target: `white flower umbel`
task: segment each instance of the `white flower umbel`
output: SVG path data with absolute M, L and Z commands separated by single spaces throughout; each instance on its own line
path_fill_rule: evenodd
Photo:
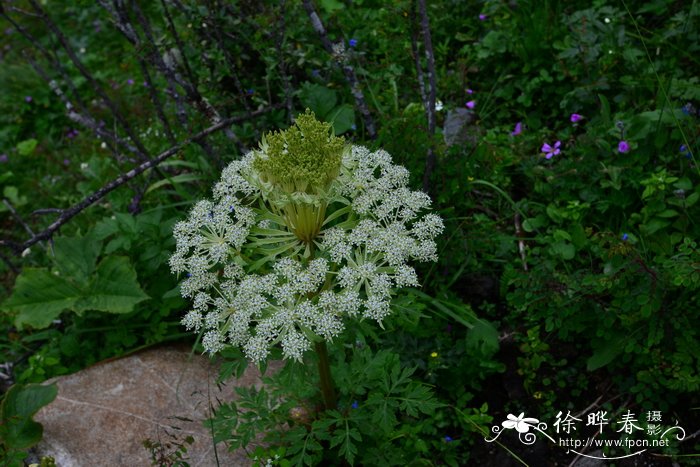
M 380 324 L 391 312 L 390 301 L 397 288 L 419 285 L 416 273 L 409 261 L 437 261 L 435 237 L 443 231 L 443 222 L 437 214 L 424 213 L 431 204 L 426 194 L 408 189 L 409 172 L 404 168 L 393 164 L 390 155 L 382 150 L 373 152 L 363 147 L 345 145 L 344 140 L 332 135 L 330 125 L 318 122 L 309 111 L 297 117 L 296 125 L 285 131 L 266 135 L 260 147 L 227 167 L 213 190 L 213 200 L 203 200 L 194 205 L 187 220 L 178 223 L 173 230 L 177 246 L 169 262 L 173 272 L 186 275 L 180 287 L 183 297 L 192 299 L 193 305 L 182 321 L 187 329 L 203 333 L 202 344 L 208 352 L 214 353 L 229 345 L 240 346 L 251 361 L 260 362 L 268 356 L 271 347 L 280 344 L 285 358 L 300 360 L 314 341 L 331 340 L 342 332 L 347 319 L 374 319 Z

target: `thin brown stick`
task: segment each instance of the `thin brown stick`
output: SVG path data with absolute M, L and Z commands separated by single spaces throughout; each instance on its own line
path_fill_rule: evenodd
M 514 216 L 514 224 L 516 235 L 518 239 L 518 248 L 522 263 L 524 271 L 528 272 L 528 266 L 526 261 L 526 257 L 525 246 L 523 238 L 524 234 L 521 225 L 521 219 L 520 214 L 516 212 Z
M 430 188 L 430 179 L 435 168 L 437 159 L 434 148 L 433 138 L 435 134 L 436 120 L 435 110 L 436 94 L 436 80 L 435 63 L 429 21 L 425 0 L 418 0 L 418 7 L 420 18 L 420 24 L 423 37 L 423 43 L 427 62 L 426 71 L 429 88 L 427 93 L 426 112 L 428 123 L 428 133 L 431 141 L 427 153 L 423 178 L 423 191 L 427 193 Z
M 195 143 L 220 130 L 235 123 L 247 120 L 248 115 L 228 118 L 197 133 L 163 152 L 156 157 L 143 163 L 118 177 L 70 208 L 62 210 L 57 220 L 44 230 L 21 244 L 5 240 L 0 240 L 0 246 L 6 246 L 12 248 L 18 255 L 22 251 L 40 241 L 48 239 L 62 226 L 79 213 L 104 197 L 109 193 L 147 170 L 153 168 L 174 155 L 190 144 Z M 250 116 L 256 117 L 281 107 L 281 104 L 252 112 Z
M 367 105 L 353 66 L 349 62 L 347 54 L 343 43 L 333 45 L 328 37 L 326 30 L 317 13 L 311 0 L 303 0 L 303 5 L 310 19 L 312 26 L 319 36 L 326 51 L 338 61 L 349 85 L 357 107 L 363 117 L 364 125 L 368 135 L 372 140 L 377 137 L 375 124 Z
M 110 110 L 117 121 L 124 130 L 138 150 L 139 157 L 145 160 L 149 159 L 148 152 L 134 132 L 115 104 L 107 95 L 97 81 L 82 63 L 69 43 L 67 39 L 50 17 L 35 0 L 29 0 L 29 2 L 58 40 L 73 64 L 90 84 Z

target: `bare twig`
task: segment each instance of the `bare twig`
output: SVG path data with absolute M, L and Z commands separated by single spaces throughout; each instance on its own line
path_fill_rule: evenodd
M 289 120 L 292 121 L 293 117 L 293 112 L 292 89 L 290 83 L 290 79 L 286 67 L 286 61 L 284 60 L 283 47 L 286 29 L 285 16 L 286 0 L 280 0 L 280 11 L 278 23 L 276 30 L 277 33 L 275 38 L 276 46 L 279 55 L 278 64 L 278 68 L 284 91 L 285 97 L 285 102 Z
M 10 259 L 5 256 L 4 254 L 0 253 L 0 259 L 2 259 L 7 265 L 13 273 L 14 275 L 19 274 L 19 269 L 12 263 Z
M 97 202 L 109 193 L 147 170 L 153 168 L 174 155 L 190 144 L 195 143 L 228 126 L 246 120 L 249 116 L 236 116 L 224 120 L 203 130 L 166 150 L 154 158 L 143 163 L 118 177 L 81 201 L 71 207 L 61 211 L 58 219 L 41 232 L 33 235 L 30 239 L 21 244 L 5 240 L 0 240 L 0 246 L 6 246 L 11 248 L 18 254 L 36 243 L 50 238 L 59 228 L 86 208 Z M 278 105 L 258 110 L 249 114 L 252 118 L 282 107 Z
M 518 248 L 522 263 L 524 271 L 528 272 L 528 266 L 526 260 L 526 255 L 525 246 L 523 238 L 524 234 L 521 225 L 521 219 L 520 214 L 516 212 L 514 216 L 514 223 L 516 235 L 518 239 Z
M 19 215 L 13 205 L 5 198 L 3 198 L 3 203 L 12 215 L 29 234 L 33 236 L 35 234 L 32 230 L 28 225 Z
M 83 76 L 93 87 L 95 91 L 102 99 L 138 150 L 138 154 L 140 158 L 145 160 L 149 158 L 148 152 L 143 145 L 119 110 L 114 102 L 110 99 L 96 80 L 92 75 L 85 67 L 77 56 L 65 37 L 61 31 L 41 7 L 36 0 L 28 0 L 35 11 L 39 14 L 46 25 L 57 38 L 71 61 Z
M 328 37 L 326 30 L 317 13 L 311 0 L 303 0 L 303 4 L 314 29 L 318 34 L 325 49 L 330 54 L 339 62 L 352 93 L 355 100 L 356 106 L 362 115 L 367 134 L 372 139 L 376 139 L 376 131 L 374 121 L 370 113 L 367 105 L 353 66 L 349 64 L 348 57 L 342 42 L 334 46 Z
M 433 140 L 436 124 L 435 106 L 436 96 L 436 77 L 434 55 L 429 22 L 425 0 L 418 0 L 418 8 L 420 16 L 420 23 L 427 64 L 427 78 L 429 87 L 427 93 L 423 93 L 427 98 L 427 102 L 424 100 L 425 109 L 428 122 L 428 132 L 430 140 L 430 145 L 428 149 L 423 177 L 423 191 L 427 193 L 430 188 L 430 180 L 436 164 L 436 157 Z

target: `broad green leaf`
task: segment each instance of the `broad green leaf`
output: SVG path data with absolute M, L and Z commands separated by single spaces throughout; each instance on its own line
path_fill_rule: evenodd
M 587 361 L 587 367 L 588 371 L 593 371 L 607 365 L 611 362 L 621 353 L 624 348 L 625 341 L 622 339 L 618 340 L 612 339 L 599 342 L 597 345 L 594 345 L 594 351 L 592 356 Z
M 4 302 L 4 307 L 11 311 L 19 312 L 15 319 L 15 326 L 21 328 L 27 325 L 39 329 L 48 327 L 60 314 L 64 310 L 72 308 L 81 296 L 81 290 L 62 277 L 50 273 L 47 269 L 25 268 L 17 278 L 12 296 Z
M 99 264 L 88 285 L 76 285 L 63 276 L 52 274 L 46 269 L 27 268 L 18 276 L 13 294 L 4 304 L 7 309 L 18 313 L 15 319 L 15 325 L 19 328 L 29 326 L 39 329 L 48 327 L 63 311 L 68 310 L 80 313 L 90 310 L 118 313 L 126 313 L 133 310 L 134 305 L 149 298 L 141 289 L 136 279 L 136 274 L 128 259 L 123 257 L 108 257 Z
M 355 123 L 355 117 L 353 108 L 349 104 L 344 104 L 333 109 L 328 117 L 328 121 L 332 123 L 335 134 L 339 135 L 346 132 L 352 128 Z
M 55 239 L 54 246 L 55 257 L 54 262 L 64 276 L 80 284 L 86 283 L 90 275 L 93 273 L 101 247 L 101 243 L 90 236 L 85 237 L 60 237 Z
M 565 260 L 570 260 L 574 258 L 575 254 L 575 247 L 571 244 L 564 241 L 559 241 L 552 244 L 551 249 L 553 253 L 559 256 Z
M 133 310 L 134 305 L 149 298 L 140 287 L 137 281 L 136 274 L 127 257 L 108 257 L 100 262 L 96 272 L 96 278 L 92 284 L 87 295 L 76 304 L 76 311 L 96 310 L 114 313 L 127 313 Z
M 490 322 L 480 319 L 475 322 L 472 328 L 468 331 L 465 343 L 467 349 L 471 349 L 476 350 L 485 355 L 493 355 L 499 350 L 499 335 L 497 330 Z
M 336 105 L 337 99 L 336 92 L 318 84 L 307 83 L 302 86 L 300 94 L 300 99 L 303 105 L 313 111 L 318 119 L 328 121 L 327 119 L 328 115 Z
M 6 394 L 2 404 L 1 415 L 3 440 L 6 444 L 14 449 L 27 449 L 41 440 L 43 429 L 40 424 L 32 420 L 32 416 L 41 408 L 54 400 L 58 391 L 56 385 L 44 385 L 32 384 L 27 386 L 17 385 L 12 386 Z

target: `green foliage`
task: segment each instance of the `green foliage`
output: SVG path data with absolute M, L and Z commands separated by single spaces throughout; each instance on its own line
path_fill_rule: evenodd
M 337 410 L 318 411 L 312 397 L 318 396 L 308 384 L 309 370 L 295 363 L 290 363 L 278 373 L 266 379 L 267 388 L 236 388 L 239 400 L 219 406 L 211 423 L 216 441 L 224 441 L 233 449 L 247 446 L 262 433 L 269 448 L 256 450 L 255 455 L 260 459 L 273 459 L 277 453 L 277 465 L 316 465 L 342 458 L 352 465 L 405 465 L 417 458 L 429 459 L 428 445 L 420 438 L 431 431 L 419 421 L 444 406 L 434 398 L 431 388 L 411 378 L 416 369 L 402 366 L 398 354 L 384 350 L 375 353 L 367 346 L 353 348 L 331 368 L 338 387 L 340 403 Z
M 91 237 L 60 237 L 54 241 L 54 269 L 42 268 L 27 268 L 18 276 L 13 295 L 3 303 L 10 310 L 16 312 L 15 325 L 20 328 L 26 326 L 38 329 L 46 328 L 64 311 L 68 310 L 80 314 L 88 310 L 116 313 L 129 313 L 136 304 L 148 298 L 138 284 L 135 272 L 128 258 L 115 256 L 105 257 L 97 264 L 98 257 L 102 247 L 101 242 Z
M 187 455 L 188 445 L 194 444 L 194 438 L 191 436 L 185 436 L 182 440 L 172 437 L 173 439 L 164 442 L 148 439 L 143 442 L 143 446 L 150 452 L 151 458 L 151 465 L 161 467 L 189 467 Z
M 23 451 L 39 442 L 42 437 L 43 429 L 40 424 L 31 419 L 37 411 L 54 400 L 58 391 L 56 385 L 40 385 L 36 384 L 24 385 L 17 384 L 11 387 L 4 396 L 0 408 L 0 457 L 4 466 L 21 466 L 25 455 Z
M 355 120 L 354 109 L 348 104 L 337 104 L 338 101 L 337 92 L 324 86 L 307 82 L 302 85 L 299 95 L 302 105 L 311 110 L 322 121 L 330 122 L 336 135 L 342 134 L 352 129 L 355 124 Z

